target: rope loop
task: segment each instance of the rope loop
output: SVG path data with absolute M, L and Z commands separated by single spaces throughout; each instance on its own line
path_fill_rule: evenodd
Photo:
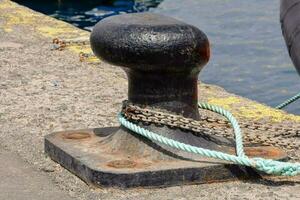
M 179 142 L 169 138 L 160 135 L 143 128 L 129 121 L 120 113 L 118 115 L 118 119 L 121 124 L 122 125 L 130 130 L 151 140 L 164 144 L 168 146 L 188 152 L 197 154 L 199 155 L 231 162 L 235 164 L 240 165 L 251 167 L 268 174 L 283 176 L 295 176 L 300 174 L 300 163 L 295 163 L 276 161 L 270 159 L 256 158 L 249 158 L 245 155 L 244 150 L 242 138 L 242 132 L 237 121 L 232 114 L 228 111 L 220 107 L 206 103 L 199 103 L 198 106 L 200 108 L 212 111 L 220 114 L 228 119 L 232 126 L 234 130 L 235 137 L 236 143 L 236 156 L 234 155 L 212 150 L 202 148 Z M 299 97 L 300 99 L 300 92 Z

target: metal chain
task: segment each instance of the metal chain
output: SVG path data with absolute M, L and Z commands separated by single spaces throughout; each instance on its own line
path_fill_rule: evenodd
M 137 122 L 142 122 L 146 124 L 150 124 L 152 123 L 158 126 L 166 126 L 179 128 L 187 131 L 191 131 L 197 135 L 199 133 L 203 134 L 205 132 L 219 136 L 229 138 L 233 138 L 233 135 L 230 123 L 228 121 L 221 119 L 216 119 L 211 117 L 205 116 L 201 116 L 199 121 L 190 118 L 186 118 L 182 116 L 173 114 L 161 109 L 155 108 L 144 108 L 140 106 L 131 104 L 127 101 L 123 101 L 122 113 L 126 119 Z M 300 126 L 293 126 L 275 125 L 268 123 L 264 124 L 257 122 L 248 123 L 242 122 L 239 127 L 249 130 L 244 133 L 244 138 L 245 144 L 257 144 L 278 146 L 282 146 L 289 150 L 295 149 L 299 149 L 299 143 L 294 140 L 286 140 L 287 138 L 300 137 Z M 266 134 L 262 134 L 261 131 L 267 132 Z M 286 138 L 283 141 L 282 138 Z
M 52 41 L 53 44 L 52 49 L 53 50 L 60 50 L 60 51 L 64 50 L 67 46 L 76 45 L 87 45 L 89 44 L 89 40 L 85 39 L 65 39 L 63 40 L 58 38 L 54 38 Z
M 51 50 L 57 50 L 61 51 L 68 47 L 69 46 L 73 46 L 71 45 L 78 46 L 89 45 L 89 40 L 85 39 L 79 39 L 81 38 L 73 39 L 67 39 L 61 40 L 63 39 L 54 38 L 52 41 L 52 45 Z M 99 62 L 98 58 L 91 52 L 92 53 L 88 53 L 80 52 L 79 55 L 79 59 L 81 62 L 86 61 L 90 61 L 94 63 L 95 62 Z

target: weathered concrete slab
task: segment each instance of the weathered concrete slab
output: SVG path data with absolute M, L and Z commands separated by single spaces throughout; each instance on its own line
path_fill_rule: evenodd
M 45 175 L 31 167 L 28 163 L 24 162 L 21 158 L 14 154 L 0 148 L 0 163 L 1 161 L 0 170 L 0 199 L 21 200 L 37 200 L 46 199 L 61 200 L 61 199 L 68 200 L 72 198 L 69 195 L 59 189 L 54 183 L 50 181 L 48 176 Z
M 91 52 L 88 47 L 72 46 L 63 51 L 50 51 L 53 37 L 68 38 L 88 37 L 89 33 L 78 29 L 68 24 L 37 13 L 7 0 L 0 0 L 0 56 L 0 141 L 3 146 L 10 151 L 16 152 L 36 169 L 47 171 L 51 180 L 73 197 L 81 199 L 193 199 L 201 198 L 206 199 L 300 199 L 300 181 L 298 177 L 291 179 L 262 180 L 253 182 L 235 182 L 223 184 L 215 184 L 154 189 L 150 190 L 136 189 L 124 191 L 116 189 L 91 189 L 75 176 L 49 159 L 45 157 L 43 144 L 44 136 L 55 131 L 100 127 L 118 126 L 116 115 L 121 106 L 121 101 L 126 99 L 127 85 L 124 73 L 117 68 L 101 62 L 96 65 L 91 63 L 79 62 L 79 51 Z M 200 85 L 200 100 L 215 104 L 220 105 L 232 111 L 242 121 L 256 120 L 281 124 L 288 124 L 292 126 L 299 123 L 300 117 L 285 113 L 229 93 L 219 87 L 210 85 Z M 300 151 L 295 150 L 290 153 L 299 159 Z M 299 142 L 299 138 L 286 138 L 290 141 L 295 140 Z

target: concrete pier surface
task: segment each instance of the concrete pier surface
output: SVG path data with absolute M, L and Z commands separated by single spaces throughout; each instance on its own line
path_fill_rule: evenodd
M 62 199 L 71 200 L 71 197 L 66 193 L 53 184 L 47 175 L 43 174 L 36 170 L 32 168 L 29 164 L 25 162 L 18 156 L 13 153 L 0 149 L 0 159 L 1 163 L 0 168 L 0 179 L 1 177 L 0 186 L 0 199 L 27 199 L 36 200 L 47 199 L 60 200 Z
M 122 100 L 127 98 L 127 83 L 125 73 L 120 69 L 100 61 L 79 61 L 79 52 L 91 53 L 89 46 L 71 46 L 62 51 L 51 50 L 52 38 L 69 39 L 88 38 L 90 33 L 76 28 L 71 25 L 40 14 L 7 0 L 0 0 L 0 142 L 1 146 L 0 189 L 0 199 L 115 199 L 243 199 L 300 199 L 300 178 L 268 178 L 256 181 L 240 181 L 200 185 L 180 186 L 158 189 L 138 189 L 122 190 L 110 188 L 92 188 L 44 155 L 43 144 L 44 136 L 54 131 L 111 126 L 118 124 L 116 114 L 120 109 Z M 241 121 L 257 121 L 265 123 L 280 124 L 294 126 L 300 122 L 300 117 L 276 110 L 230 93 L 219 87 L 210 85 L 200 84 L 200 100 L 222 106 L 231 111 Z M 293 156 L 294 161 L 300 160 L 300 150 L 289 150 L 289 154 Z M 48 191 L 43 196 L 39 196 L 38 191 Z M 299 143 L 299 138 L 286 138 Z M 23 195 L 12 194 L 6 197 L 6 193 L 18 193 Z M 26 195 L 30 190 L 32 196 Z M 7 174 L 15 174 L 10 178 Z

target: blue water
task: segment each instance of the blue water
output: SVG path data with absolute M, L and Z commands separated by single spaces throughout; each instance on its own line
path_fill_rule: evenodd
M 164 0 L 13 0 L 16 2 L 26 6 L 30 8 L 64 21 L 68 22 L 83 29 L 91 30 L 95 23 L 104 18 L 114 15 L 125 13 L 143 12 L 147 11 L 151 8 L 155 7 Z
M 196 26 L 202 30 L 207 34 L 212 46 L 212 56 L 209 63 L 200 75 L 200 79 L 207 83 L 216 84 L 223 87 L 229 91 L 258 101 L 273 106 L 277 105 L 288 97 L 292 96 L 300 91 L 300 78 L 292 64 L 287 52 L 281 32 L 279 20 L 279 1 L 269 0 L 253 0 L 249 1 L 239 0 L 184 0 L 184 4 L 179 0 L 165 0 L 152 12 L 162 13 L 180 19 Z M 286 110 L 293 113 L 300 114 L 300 101 L 299 101 L 286 108 Z
M 90 30 L 95 23 L 105 17 L 126 12 L 139 12 L 148 11 L 162 14 L 174 17 L 196 26 L 207 34 L 211 44 L 212 52 L 211 60 L 201 73 L 200 78 L 203 82 L 219 85 L 229 91 L 269 105 L 274 106 L 280 103 L 288 97 L 292 96 L 300 91 L 300 78 L 293 66 L 288 55 L 281 32 L 279 21 L 279 1 L 269 0 L 187 0 L 157 0 L 115 1 L 112 0 L 108 1 L 90 1 L 98 3 L 83 4 L 79 1 L 78 6 L 73 3 L 78 1 L 72 1 L 71 5 L 42 7 L 45 9 L 40 11 L 55 17 L 69 22 L 84 29 Z M 286 108 L 286 110 L 293 113 L 300 114 L 300 101 L 299 101 Z M 41 1 L 31 0 L 30 2 L 35 10 L 42 5 L 45 5 L 45 1 Z

